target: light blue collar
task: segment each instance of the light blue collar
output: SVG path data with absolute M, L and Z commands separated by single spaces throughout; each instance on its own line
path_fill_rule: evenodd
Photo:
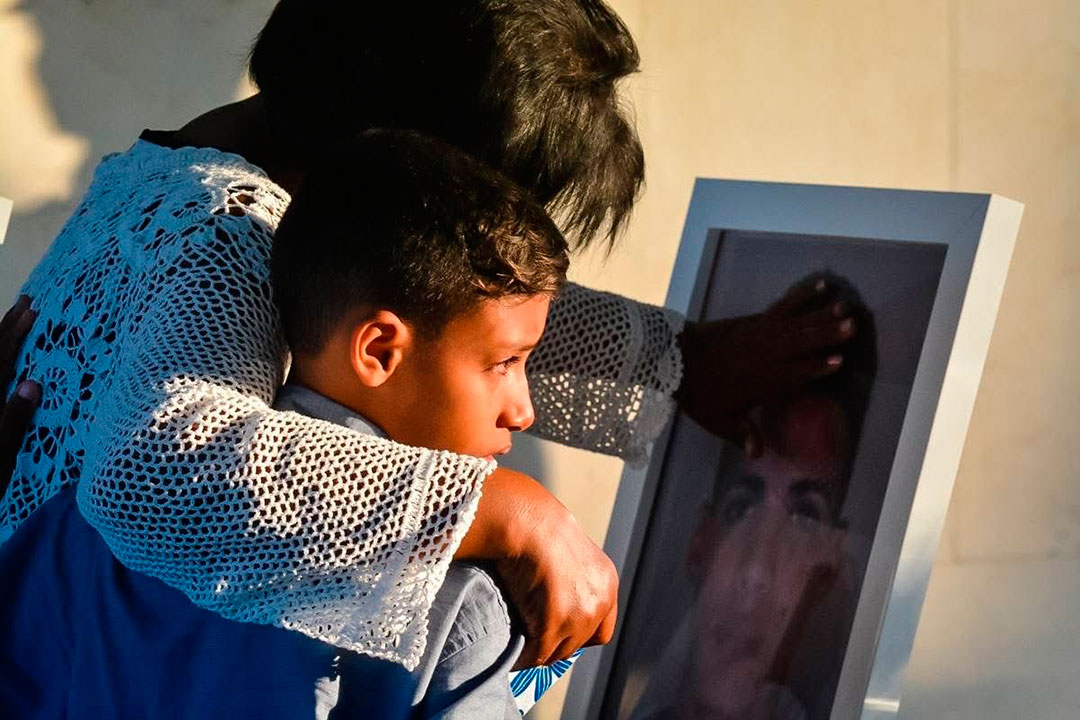
M 275 409 L 293 411 L 348 427 L 358 432 L 385 438 L 387 433 L 355 411 L 307 387 L 294 384 L 287 384 L 280 388 L 273 404 Z

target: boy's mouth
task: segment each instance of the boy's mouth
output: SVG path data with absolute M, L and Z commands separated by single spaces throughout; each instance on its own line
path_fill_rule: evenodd
M 486 456 L 485 460 L 486 459 L 494 461 L 497 456 L 507 455 L 511 449 L 512 445 L 508 445 L 500 450 L 499 450 L 492 454 Z
M 484 456 L 484 460 L 491 460 L 493 463 L 497 457 L 508 453 L 513 446 L 512 444 L 501 449 L 491 453 Z

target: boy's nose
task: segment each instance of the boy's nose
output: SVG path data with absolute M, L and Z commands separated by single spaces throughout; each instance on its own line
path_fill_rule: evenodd
M 529 394 L 525 393 L 523 397 L 516 398 L 513 402 L 509 404 L 502 414 L 502 426 L 513 432 L 526 430 L 532 425 L 535 419 L 535 415 Z

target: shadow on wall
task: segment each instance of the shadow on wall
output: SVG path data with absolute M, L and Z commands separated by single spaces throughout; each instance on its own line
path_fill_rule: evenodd
M 128 149 L 143 128 L 174 129 L 210 108 L 235 100 L 244 87 L 242 80 L 247 50 L 274 4 L 274 0 L 23 0 L 11 5 L 0 0 L 0 32 L 8 65 L 0 92 L 0 127 L 4 132 L 0 170 L 0 194 L 16 201 L 11 223 L 0 258 L 0 303 L 12 298 L 69 216 L 91 180 L 93 169 L 103 154 Z

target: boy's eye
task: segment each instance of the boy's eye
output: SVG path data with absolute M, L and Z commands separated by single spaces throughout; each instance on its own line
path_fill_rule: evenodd
M 518 364 L 522 359 L 518 356 L 512 356 L 501 361 L 492 366 L 492 369 L 501 374 L 507 374 L 512 366 Z

